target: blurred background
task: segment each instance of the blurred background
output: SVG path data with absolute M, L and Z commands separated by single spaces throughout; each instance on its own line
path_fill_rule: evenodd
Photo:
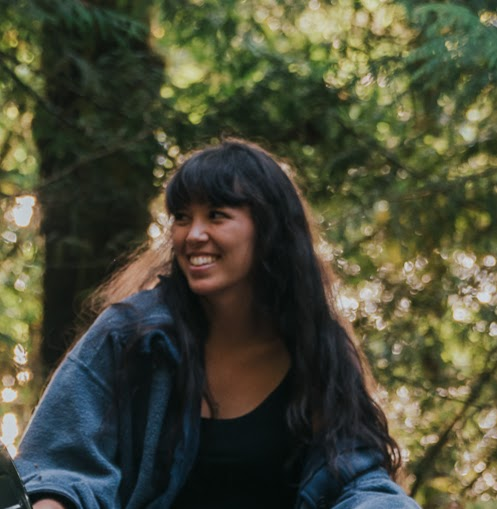
M 0 437 L 13 453 L 49 374 L 73 340 L 82 301 L 131 248 L 158 238 L 167 226 L 160 193 L 171 169 L 193 148 L 231 134 L 258 141 L 293 166 L 322 230 L 321 250 L 339 275 L 339 305 L 355 327 L 379 383 L 378 398 L 388 412 L 393 434 L 401 444 L 406 467 L 403 485 L 426 508 L 495 508 L 497 492 L 497 12 L 495 1 L 289 0 L 0 0 Z

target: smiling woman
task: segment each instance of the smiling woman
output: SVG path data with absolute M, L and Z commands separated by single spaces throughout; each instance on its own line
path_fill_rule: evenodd
M 419 506 L 392 480 L 399 466 L 399 449 L 388 431 L 386 418 L 371 396 L 372 380 L 360 349 L 333 305 L 332 276 L 317 254 L 303 200 L 290 177 L 270 154 L 254 144 L 232 139 L 192 154 L 171 178 L 166 189 L 166 206 L 173 219 L 169 237 L 171 247 L 158 254 L 146 251 L 107 285 L 101 295 L 112 296 L 127 288 L 128 298 L 116 303 L 104 298 L 102 314 L 70 351 L 52 379 L 20 445 L 17 463 L 36 509 L 61 508 L 185 509 L 264 508 L 413 509 Z M 141 291 L 153 275 L 155 287 Z
M 229 294 L 237 293 L 244 300 L 251 292 L 250 274 L 252 265 L 254 246 L 254 226 L 249 209 L 245 207 L 216 207 L 207 203 L 193 203 L 185 206 L 179 212 L 175 212 L 171 234 L 173 247 L 179 266 L 187 279 L 190 289 L 195 293 L 211 300 Z

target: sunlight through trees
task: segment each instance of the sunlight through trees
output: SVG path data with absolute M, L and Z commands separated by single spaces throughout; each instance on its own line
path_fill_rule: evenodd
M 406 463 L 406 486 L 425 508 L 485 507 L 497 497 L 497 197 L 497 12 L 492 2 L 360 0 L 311 1 L 291 0 L 151 0 L 124 7 L 118 1 L 40 0 L 8 0 L 0 3 L 0 416 L 1 439 L 14 451 L 49 369 L 72 340 L 77 311 L 82 299 L 118 262 L 123 253 L 147 237 L 156 243 L 169 224 L 158 195 L 170 171 L 188 150 L 230 133 L 261 142 L 294 166 L 322 231 L 320 250 L 338 272 L 339 307 L 356 328 L 379 382 L 378 398 L 386 408 Z

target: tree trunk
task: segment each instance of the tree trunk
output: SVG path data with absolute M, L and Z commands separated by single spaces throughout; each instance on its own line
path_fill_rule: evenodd
M 143 240 L 149 220 L 148 203 L 154 192 L 153 169 L 156 146 L 151 126 L 157 109 L 163 64 L 148 45 L 148 30 L 132 23 L 127 26 L 123 16 L 131 13 L 117 12 L 118 0 L 107 1 L 104 11 L 97 0 L 83 4 L 71 1 L 67 2 L 46 2 L 46 9 L 53 11 L 53 21 L 44 25 L 42 40 L 42 74 L 46 84 L 46 102 L 39 105 L 35 114 L 34 135 L 40 154 L 40 171 L 42 182 L 39 197 L 43 213 L 42 230 L 45 240 L 44 307 L 42 359 L 48 370 L 54 366 L 73 339 L 75 318 L 82 298 L 112 270 L 115 259 Z M 133 15 L 138 22 L 147 23 L 147 2 L 142 2 L 138 20 L 135 3 Z

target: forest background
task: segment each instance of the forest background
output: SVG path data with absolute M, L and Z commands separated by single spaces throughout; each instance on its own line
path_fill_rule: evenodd
M 393 433 L 401 444 L 406 467 L 404 486 L 425 508 L 493 508 L 497 494 L 497 110 L 497 13 L 494 2 L 476 0 L 460 2 L 361 0 L 0 0 L 0 433 L 12 454 L 51 369 L 71 342 L 81 302 L 106 274 L 117 267 L 123 254 L 147 239 L 154 243 L 168 225 L 159 194 L 171 169 L 193 148 L 226 135 L 239 135 L 259 142 L 293 164 L 323 232 L 321 250 L 340 276 L 339 305 L 355 326 L 381 388 L 377 395 L 388 412 Z

